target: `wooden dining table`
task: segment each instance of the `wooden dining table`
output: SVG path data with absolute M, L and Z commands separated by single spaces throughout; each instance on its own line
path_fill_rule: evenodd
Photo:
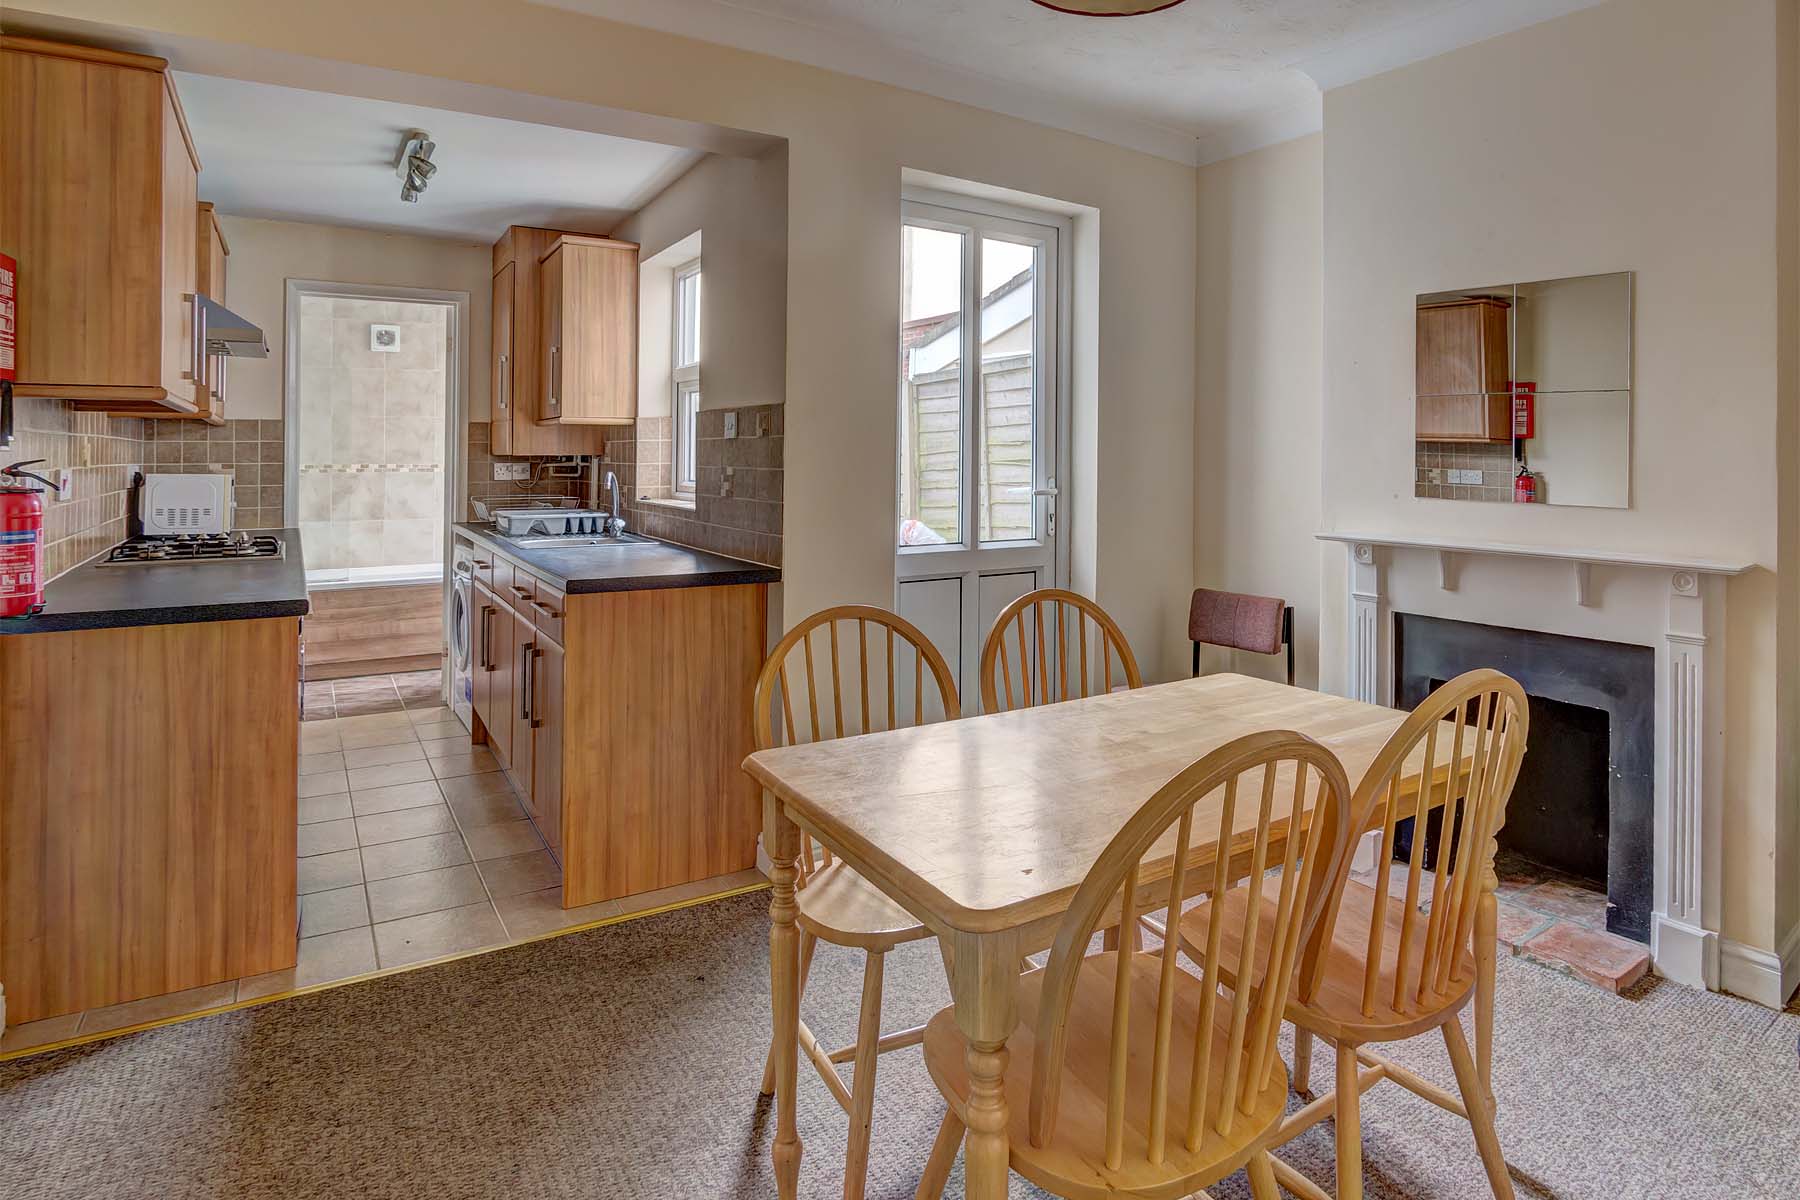
M 760 751 L 747 758 L 744 769 L 764 788 L 765 846 L 772 861 L 771 974 L 776 1056 L 777 1127 L 772 1155 L 780 1197 L 797 1197 L 802 1148 L 795 1121 L 800 944 L 796 925 L 796 864 L 804 831 L 918 918 L 942 943 L 957 1024 L 966 1039 L 970 1084 L 964 1151 L 967 1196 L 995 1200 L 1008 1194 L 1009 1116 L 1003 1080 L 1016 1021 L 1020 959 L 1045 946 L 1078 887 L 1113 836 L 1162 785 L 1198 758 L 1241 735 L 1278 728 L 1307 734 L 1338 754 L 1353 787 L 1406 716 L 1404 712 L 1239 675 L 1219 674 L 1005 713 Z M 1491 1059 L 1495 883 L 1488 869 L 1477 911 L 1476 1057 L 1485 1083 Z M 1435 803 L 1458 790 L 1447 761 L 1433 765 Z M 1422 760 L 1404 769 L 1399 790 L 1414 792 L 1427 774 Z M 1153 853 L 1144 863 L 1143 886 L 1167 877 L 1170 862 L 1155 863 Z M 1195 859 L 1212 857 L 1220 847 L 1202 845 L 1196 820 Z

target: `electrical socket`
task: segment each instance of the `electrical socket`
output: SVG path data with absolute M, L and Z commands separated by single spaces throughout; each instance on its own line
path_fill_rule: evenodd
M 530 463 L 512 463 L 495 461 L 493 465 L 493 480 L 498 481 L 509 481 L 528 480 L 530 476 Z
M 734 411 L 727 411 L 723 418 L 724 437 L 728 439 L 736 438 L 738 434 L 738 414 Z

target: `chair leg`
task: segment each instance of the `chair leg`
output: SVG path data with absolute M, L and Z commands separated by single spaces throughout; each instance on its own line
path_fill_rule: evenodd
M 861 1200 L 865 1190 L 872 1131 L 872 1117 L 877 1069 L 878 1045 L 881 1035 L 881 1007 L 883 987 L 884 953 L 877 951 L 868 953 L 857 1036 L 844 1189 L 845 1200 Z
M 1310 1094 L 1310 1075 L 1314 1044 L 1314 1038 L 1311 1031 L 1295 1026 L 1295 1044 L 1292 1085 L 1295 1092 L 1300 1095 L 1305 1096 Z
M 1336 1064 L 1336 1195 L 1339 1200 L 1363 1200 L 1363 1182 L 1360 1125 L 1360 1104 L 1359 1067 L 1355 1047 L 1340 1041 L 1337 1047 Z
M 1269 1154 L 1265 1151 L 1260 1151 L 1246 1164 L 1253 1200 L 1281 1200 L 1281 1193 L 1278 1186 Z
M 964 1124 L 953 1109 L 947 1109 L 926 1164 L 924 1172 L 915 1194 L 915 1200 L 939 1200 L 944 1190 L 957 1153 L 961 1146 L 965 1129 Z
M 816 935 L 802 931 L 800 943 L 800 959 L 798 993 L 803 995 L 817 941 Z M 766 1059 L 765 1070 L 760 1087 L 760 1093 L 765 1096 L 773 1096 L 775 1089 L 775 1047 L 772 1042 Z
M 1496 1200 L 1513 1200 L 1514 1192 L 1499 1143 L 1486 1090 L 1458 1019 L 1454 1017 L 1441 1027 L 1481 1158 Z

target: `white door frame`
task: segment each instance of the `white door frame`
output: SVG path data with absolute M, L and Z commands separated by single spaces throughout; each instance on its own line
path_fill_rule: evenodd
M 298 527 L 298 415 L 301 356 L 295 352 L 300 338 L 300 300 L 303 296 L 338 297 L 441 305 L 447 308 L 445 469 L 446 473 L 443 546 L 443 620 L 447 638 L 451 620 L 452 528 L 467 510 L 467 395 L 470 307 L 470 295 L 467 291 L 350 283 L 289 278 L 285 287 L 284 338 L 284 525 Z M 444 672 L 443 695 L 448 698 L 449 672 Z
M 1072 464 L 1070 382 L 1072 223 L 1068 217 L 998 201 L 909 186 L 902 190 L 902 224 L 970 229 L 969 216 L 1031 227 L 1016 233 L 1043 237 L 1046 245 L 1045 266 L 1033 280 L 1035 313 L 1054 312 L 1054 320 L 1034 319 L 1033 352 L 1039 375 L 1039 412 L 1034 420 L 1034 459 L 1041 479 L 1047 465 L 1050 492 L 1035 495 L 1036 528 L 1050 532 L 1031 541 L 981 546 L 973 500 L 979 488 L 980 422 L 968 421 L 963 431 L 962 546 L 896 547 L 896 606 L 903 583 L 953 579 L 961 582 L 960 690 L 973 696 L 981 643 L 987 631 L 980 627 L 980 578 L 1036 571 L 1040 586 L 1067 587 L 1070 571 L 1069 485 Z M 961 329 L 965 387 L 980 387 L 981 333 L 979 307 Z M 973 279 L 977 263 L 976 244 L 985 233 L 978 224 L 965 244 L 964 279 Z M 1044 401 L 1053 408 L 1050 421 L 1041 420 Z M 973 288 L 979 305 L 980 282 Z

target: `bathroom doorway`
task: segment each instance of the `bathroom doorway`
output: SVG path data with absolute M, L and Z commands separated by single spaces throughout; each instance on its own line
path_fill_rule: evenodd
M 436 669 L 445 646 L 447 528 L 462 505 L 463 346 L 470 297 L 464 292 L 288 280 L 286 303 L 286 409 L 287 523 L 300 529 L 313 612 L 307 622 L 308 678 Z

